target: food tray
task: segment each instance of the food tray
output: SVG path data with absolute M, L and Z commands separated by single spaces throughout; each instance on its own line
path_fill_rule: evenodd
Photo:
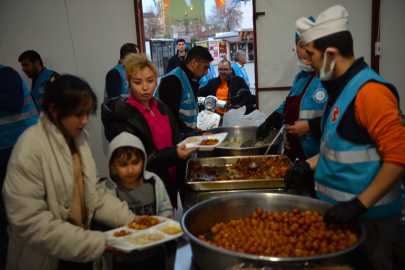
M 161 217 L 157 216 L 152 216 L 158 219 L 161 223 L 147 229 L 141 230 L 136 230 L 128 227 L 127 225 L 105 232 L 107 239 L 106 244 L 110 246 L 114 247 L 126 253 L 129 253 L 134 250 L 141 250 L 156 246 L 168 241 L 175 239 L 183 235 L 182 231 L 174 235 L 168 234 L 161 230 L 169 227 L 173 227 L 181 229 L 180 223 L 175 221 L 168 218 Z M 130 242 L 129 237 L 136 237 L 147 234 L 153 234 L 151 233 L 161 234 L 164 238 L 155 242 L 146 244 L 140 245 Z M 113 236 L 115 232 L 120 232 L 118 231 L 124 230 L 131 233 L 130 235 L 118 237 Z
M 197 136 L 189 137 L 184 140 L 178 144 L 176 145 L 186 144 L 186 149 L 188 149 L 198 147 L 200 152 L 201 151 L 212 151 L 217 147 L 224 141 L 228 134 L 227 132 L 223 132 L 225 133 L 221 133 L 209 135 Z M 218 143 L 214 145 L 199 145 L 202 141 L 207 139 L 217 139 Z M 198 141 L 194 141 L 197 140 L 198 138 Z
M 195 147 L 194 145 L 197 143 L 197 144 L 202 141 L 203 136 L 192 136 L 187 138 L 181 142 L 177 144 L 178 146 L 184 144 L 186 145 L 186 149 L 189 149 Z
M 261 156 L 243 156 L 225 157 L 203 158 L 197 158 L 188 161 L 186 172 L 186 182 L 190 189 L 196 191 L 230 190 L 241 189 L 275 188 L 280 188 L 284 187 L 284 178 L 270 179 L 251 179 L 229 180 L 212 180 L 218 177 L 214 175 L 209 175 L 204 172 L 199 172 L 200 176 L 199 178 L 204 178 L 206 181 L 193 181 L 193 175 L 196 174 L 190 171 L 197 166 L 203 166 L 201 167 L 212 166 L 210 167 L 216 166 L 215 170 L 222 176 L 230 175 L 233 171 L 229 168 L 232 164 L 236 163 L 239 158 L 261 158 L 264 156 L 260 155 Z M 266 155 L 266 157 L 279 157 L 282 155 Z M 286 157 L 284 157 L 288 160 L 289 164 L 292 164 L 290 160 Z

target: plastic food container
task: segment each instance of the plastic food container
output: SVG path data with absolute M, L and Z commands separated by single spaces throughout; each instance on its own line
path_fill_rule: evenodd
M 197 150 L 202 151 L 212 151 L 222 143 L 226 138 L 228 134 L 227 132 L 222 132 L 224 133 L 219 133 L 210 135 L 198 136 L 190 137 L 184 140 L 177 145 L 186 144 L 186 149 L 194 148 L 196 147 L 200 148 Z M 214 145 L 199 145 L 205 140 L 213 140 L 215 139 L 219 141 Z M 200 139 L 197 141 L 195 140 Z
M 136 230 L 127 226 L 128 225 L 124 226 L 105 232 L 107 239 L 106 244 L 110 246 L 114 247 L 126 253 L 129 253 L 134 250 L 141 250 L 146 249 L 150 247 L 156 246 L 168 241 L 175 239 L 183 235 L 183 231 L 181 229 L 180 223 L 170 219 L 162 217 L 156 216 L 152 216 L 158 219 L 161 223 L 144 230 Z M 151 234 L 152 235 L 160 236 L 162 239 L 149 243 L 141 244 L 137 244 L 132 241 L 135 238 L 139 239 L 142 238 L 150 238 Z M 125 236 L 117 237 L 113 236 L 115 232 L 119 232 L 124 229 L 126 232 L 130 232 L 131 234 Z

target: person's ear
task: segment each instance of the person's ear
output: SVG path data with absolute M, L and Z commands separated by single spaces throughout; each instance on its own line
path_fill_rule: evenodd
M 326 49 L 326 53 L 328 60 L 328 61 L 332 61 L 335 60 L 338 52 L 335 48 L 330 47 Z
M 54 120 L 58 119 L 57 118 L 58 112 L 59 114 L 59 109 L 56 107 L 54 103 L 51 103 L 49 107 L 49 111 Z
M 109 165 L 110 169 L 115 170 L 115 167 L 113 163 L 112 163 Z
M 191 65 L 194 69 L 197 65 L 198 67 L 198 61 L 196 59 L 192 59 L 191 64 Z
M 332 69 L 334 68 L 336 61 L 336 57 L 338 52 L 337 49 L 330 47 L 328 47 L 325 52 L 326 54 L 326 62 L 324 59 L 325 63 L 324 68 L 325 73 L 327 73 Z
M 38 68 L 40 67 L 40 63 L 39 60 L 36 60 L 34 64 L 35 67 Z

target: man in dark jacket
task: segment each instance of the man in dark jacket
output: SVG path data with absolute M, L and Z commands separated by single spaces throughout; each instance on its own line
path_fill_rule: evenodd
M 166 74 L 168 73 L 180 65 L 184 61 L 187 56 L 188 50 L 187 52 L 185 41 L 184 39 L 178 39 L 177 42 L 177 53 L 169 59 L 168 64 L 166 70 Z
M 205 97 L 211 95 L 216 96 L 219 100 L 223 100 L 225 101 L 230 100 L 231 105 L 233 105 L 237 108 L 244 106 L 246 106 L 246 113 L 249 113 L 255 109 L 255 96 L 252 95 L 236 97 L 237 93 L 240 89 L 249 89 L 245 81 L 242 77 L 232 75 L 231 65 L 228 60 L 222 60 L 219 62 L 218 69 L 219 77 L 213 78 L 208 81 L 207 85 L 201 87 L 198 91 L 198 97 Z M 226 111 L 222 111 L 217 108 L 216 112 L 222 116 Z
M 213 59 L 210 53 L 206 48 L 199 46 L 194 46 L 189 52 L 186 60 L 168 74 L 163 77 L 155 93 L 155 96 L 167 105 L 174 114 L 181 133 L 193 132 L 197 122 L 198 107 L 197 96 L 197 92 L 200 86 L 198 82 L 200 78 L 207 74 L 210 63 Z

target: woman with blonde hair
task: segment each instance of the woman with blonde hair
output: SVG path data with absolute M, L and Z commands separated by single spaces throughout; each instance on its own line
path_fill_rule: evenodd
M 153 97 L 157 82 L 158 73 L 156 67 L 147 58 L 145 54 L 129 54 L 123 61 L 125 72 L 131 92 L 129 98 L 124 98 L 118 97 L 107 100 L 101 105 L 102 113 L 102 121 L 104 125 L 106 137 L 109 142 L 116 136 L 125 131 L 135 135 L 141 139 L 147 153 L 148 161 L 146 170 L 156 173 L 163 181 L 171 200 L 173 206 L 177 207 L 177 189 L 183 194 L 184 187 L 185 161 L 197 148 L 185 150 L 185 145 L 176 146 L 180 136 L 180 132 L 173 114 L 165 104 Z

